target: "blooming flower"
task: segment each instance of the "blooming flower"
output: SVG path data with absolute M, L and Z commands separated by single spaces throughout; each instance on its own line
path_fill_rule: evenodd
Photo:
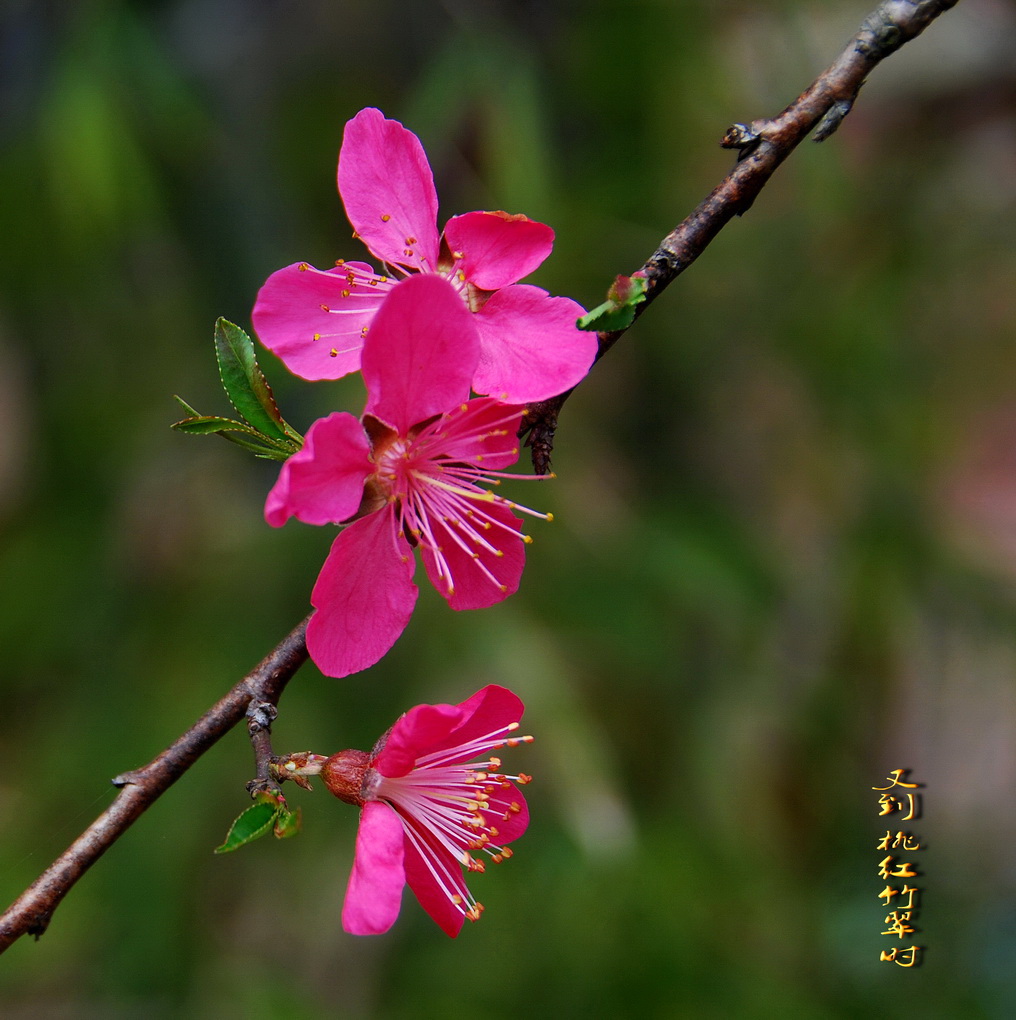
M 497 864 L 513 854 L 507 844 L 522 836 L 528 824 L 528 808 L 514 782 L 529 783 L 529 775 L 505 776 L 498 756 L 479 763 L 471 760 L 497 749 L 533 740 L 528 736 L 515 736 L 524 707 L 520 699 L 506 688 L 490 685 L 459 705 L 419 705 L 402 716 L 368 753 L 346 750 L 317 766 L 331 793 L 362 808 L 354 861 L 342 913 L 343 929 L 353 934 L 378 934 L 388 930 L 398 916 L 403 888 L 407 883 L 425 910 L 449 936 L 456 937 L 466 919 L 477 921 L 484 908 L 467 889 L 462 871 L 484 872 L 484 855 Z
M 429 274 L 406 280 L 380 308 L 363 351 L 363 375 L 369 395 L 362 420 L 336 412 L 310 427 L 303 448 L 283 464 L 278 481 L 267 497 L 265 513 L 269 525 L 280 526 L 291 516 L 315 525 L 352 521 L 337 535 L 311 595 L 315 612 L 308 626 L 306 646 L 321 671 L 339 678 L 370 666 L 384 655 L 408 623 L 417 598 L 412 547 L 420 549 L 427 576 L 455 610 L 489 607 L 517 590 L 525 560 L 521 522 L 511 511 L 516 508 L 549 519 L 498 496 L 480 484 L 498 485 L 503 468 L 518 460 L 517 430 L 523 408 L 485 397 L 466 400 L 478 356 L 478 342 L 467 312 L 446 280 Z
M 526 217 L 498 212 L 472 212 L 449 219 L 442 236 L 436 227 L 438 203 L 432 173 L 419 139 L 395 120 L 387 120 L 378 109 L 367 108 L 347 123 L 339 157 L 338 188 L 351 224 L 372 254 L 391 268 L 392 275 L 378 275 L 365 263 L 340 261 L 330 270 L 317 270 L 303 261 L 276 271 L 261 288 L 251 318 L 262 343 L 279 356 L 290 370 L 308 380 L 337 379 L 359 368 L 363 339 L 386 295 L 393 292 L 400 276 L 418 273 L 440 274 L 450 281 L 471 316 L 479 337 L 480 353 L 471 382 L 475 391 L 519 404 L 550 398 L 572 387 L 584 377 L 596 354 L 596 337 L 575 327 L 584 310 L 575 302 L 517 282 L 534 271 L 551 252 L 554 236 L 551 228 Z

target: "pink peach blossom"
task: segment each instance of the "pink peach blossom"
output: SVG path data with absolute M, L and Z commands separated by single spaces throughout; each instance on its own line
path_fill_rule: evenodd
M 342 913 L 343 929 L 353 934 L 378 934 L 389 930 L 399 914 L 403 888 L 407 883 L 425 910 L 449 936 L 456 937 L 466 919 L 476 921 L 484 909 L 465 885 L 462 868 L 474 873 L 485 871 L 484 855 L 496 864 L 513 855 L 507 844 L 522 836 L 528 824 L 528 805 L 515 784 L 529 783 L 529 775 L 505 776 L 498 756 L 479 762 L 472 760 L 497 749 L 532 741 L 530 736 L 515 736 L 525 707 L 517 696 L 505 688 L 489 685 L 459 705 L 419 705 L 402 716 L 378 742 L 372 752 L 343 751 L 324 762 L 320 772 L 331 793 L 362 808 L 354 861 Z
M 575 327 L 584 310 L 575 302 L 517 282 L 537 269 L 552 250 L 554 234 L 550 227 L 522 216 L 498 212 L 471 212 L 451 218 L 440 236 L 437 227 L 438 201 L 431 170 L 419 139 L 398 122 L 386 119 L 378 109 L 366 108 L 347 123 L 339 158 L 338 188 L 351 224 L 372 254 L 390 268 L 388 275 L 378 275 L 365 263 L 340 261 L 333 269 L 319 270 L 301 261 L 272 274 L 260 291 L 251 318 L 261 341 L 297 375 L 310 380 L 337 379 L 359 368 L 363 341 L 382 302 L 404 276 L 418 273 L 439 274 L 448 279 L 471 316 L 479 341 L 479 356 L 471 381 L 474 391 L 519 404 L 550 398 L 576 385 L 586 374 L 596 353 L 596 337 Z
M 527 542 L 513 508 L 544 517 L 494 494 L 482 484 L 498 486 L 502 469 L 518 460 L 517 434 L 522 408 L 485 397 L 466 400 L 478 357 L 478 340 L 467 313 L 448 281 L 436 275 L 419 275 L 396 287 L 378 312 L 364 348 L 362 370 L 369 397 L 361 421 L 346 413 L 334 413 L 310 426 L 303 448 L 285 462 L 264 507 L 267 523 L 279 527 L 291 516 L 309 524 L 347 523 L 333 544 L 310 598 L 316 609 L 306 633 L 312 659 L 325 674 L 339 678 L 372 665 L 388 651 L 409 621 L 419 591 L 413 581 L 413 547 L 419 548 L 427 575 L 454 610 L 490 607 L 518 589 Z

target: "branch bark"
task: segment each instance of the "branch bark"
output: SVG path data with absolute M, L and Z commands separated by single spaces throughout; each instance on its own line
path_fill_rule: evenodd
M 849 111 L 868 73 L 884 58 L 922 32 L 933 19 L 956 4 L 959 0 L 885 0 L 869 17 L 835 62 L 797 99 L 776 117 L 732 126 L 721 144 L 740 153 L 734 169 L 686 219 L 667 235 L 641 269 L 648 281 L 645 301 L 636 307 L 636 319 L 669 283 L 689 267 L 730 219 L 747 211 L 778 166 L 814 128 L 816 141 L 829 137 Z M 202 754 L 245 717 L 252 702 L 275 705 L 293 674 L 307 658 L 305 639 L 308 616 L 264 660 L 182 736 L 143 768 L 116 777 L 113 782 L 122 789 L 110 806 L 0 917 L 0 953 L 26 933 L 38 937 L 45 931 L 58 904 L 83 874 Z M 542 474 L 548 470 L 558 415 L 571 391 L 527 408 L 522 435 L 528 433 L 535 470 Z M 270 718 L 254 727 L 264 736 L 258 760 L 258 778 L 270 756 L 267 734 Z M 599 334 L 598 360 L 627 330 Z
M 662 240 L 658 248 L 637 271 L 648 280 L 645 300 L 635 307 L 635 321 L 661 292 L 696 260 L 722 228 L 733 218 L 746 212 L 779 166 L 814 128 L 816 142 L 829 138 L 849 112 L 869 73 L 878 63 L 922 32 L 935 18 L 956 4 L 959 0 L 884 0 L 868 17 L 835 61 L 793 102 L 776 117 L 733 126 L 726 132 L 720 146 L 739 150 L 738 159 L 732 171 L 699 206 Z M 572 389 L 556 397 L 528 406 L 519 435 L 527 440 L 536 474 L 547 474 L 560 412 Z M 598 333 L 597 362 L 631 326 L 622 330 Z
M 290 679 L 307 658 L 305 639 L 308 616 L 252 671 L 178 739 L 143 768 L 117 776 L 112 782 L 121 789 L 113 802 L 71 845 L 0 917 L 0 953 L 23 935 L 42 936 L 56 908 L 72 887 L 117 839 L 217 741 L 244 718 L 251 702 L 276 705 Z

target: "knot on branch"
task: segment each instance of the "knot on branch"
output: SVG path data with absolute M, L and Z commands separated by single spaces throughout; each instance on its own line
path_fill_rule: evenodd
M 830 107 L 822 117 L 817 124 L 812 137 L 814 142 L 822 142 L 831 136 L 839 127 L 852 108 L 857 93 L 851 98 L 834 101 Z
M 876 63 L 897 49 L 906 41 L 892 9 L 900 4 L 892 2 L 884 2 L 864 20 L 855 42 L 855 51 Z
M 277 718 L 278 710 L 273 703 L 251 699 L 246 712 L 248 733 L 252 737 L 260 731 L 270 731 L 272 722 Z
M 720 143 L 721 147 L 727 149 L 738 149 L 737 161 L 739 162 L 748 156 L 758 147 L 763 138 L 762 130 L 756 126 L 758 121 L 751 124 L 736 123 L 727 129 Z
M 535 473 L 543 476 L 550 472 L 551 458 L 558 421 L 558 413 L 563 402 L 561 396 L 550 400 L 533 403 L 526 408 L 517 434 L 519 439 L 524 439 L 525 445 L 531 449 L 531 458 Z

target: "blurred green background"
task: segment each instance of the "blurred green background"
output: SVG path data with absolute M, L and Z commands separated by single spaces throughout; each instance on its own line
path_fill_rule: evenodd
M 354 939 L 339 927 L 357 815 L 321 790 L 289 794 L 304 809 L 304 833 L 218 859 L 210 854 L 245 801 L 253 760 L 241 728 L 208 754 L 80 881 L 38 945 L 22 939 L 0 961 L 0 1011 L 6 1017 L 439 1017 L 523 1010 L 534 1017 L 1011 1016 L 1015 951 L 1016 360 L 1013 305 L 1016 138 L 1013 4 L 968 0 L 876 71 L 842 130 L 824 146 L 807 145 L 595 370 L 563 412 L 552 484 L 514 487 L 516 498 L 555 512 L 554 524 L 537 523 L 520 594 L 490 611 L 455 615 L 429 587 L 394 652 L 369 672 L 337 682 L 304 667 L 282 700 L 276 750 L 367 748 L 401 711 L 421 701 L 459 701 L 490 681 L 519 691 L 536 744 L 513 754 L 512 765 L 532 774 L 533 825 L 511 861 L 471 883 L 487 913 L 448 941 L 407 894 L 399 924 L 384 938 Z M 177 0 L 7 4 L 0 15 L 0 579 L 0 812 L 0 898 L 9 903 L 112 798 L 108 777 L 146 762 L 218 698 L 300 619 L 332 535 L 327 528 L 265 526 L 261 506 L 277 470 L 220 441 L 173 434 L 176 392 L 205 412 L 225 412 L 210 340 L 217 315 L 247 325 L 257 287 L 280 265 L 361 257 L 334 190 L 335 159 L 346 119 L 374 104 L 421 135 L 436 172 L 442 218 L 475 208 L 522 211 L 556 228 L 556 251 L 532 281 L 594 306 L 616 273 L 633 271 L 731 166 L 717 142 L 730 122 L 777 113 L 830 61 L 867 13 L 867 2 L 594 2 Z M 924 784 L 918 944 L 928 946 L 920 971 L 877 962 L 884 937 L 875 785 L 900 766 Z M 324 412 L 362 408 L 359 382 L 306 385 L 263 356 L 285 416 L 302 430 Z

